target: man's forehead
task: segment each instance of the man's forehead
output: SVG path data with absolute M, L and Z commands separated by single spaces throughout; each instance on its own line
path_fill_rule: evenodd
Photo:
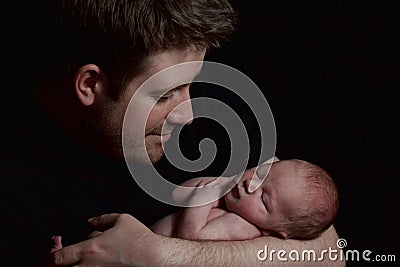
M 204 51 L 189 49 L 184 50 L 177 50 L 161 52 L 153 55 L 149 61 L 148 67 L 143 76 L 143 81 L 149 84 L 149 90 L 162 91 L 168 91 L 182 84 L 191 83 L 200 71 L 203 63 L 202 61 L 204 57 Z
M 173 89 L 181 85 L 185 84 L 192 83 L 195 78 L 198 74 L 201 68 L 201 62 L 191 62 L 172 66 L 161 71 L 156 74 L 148 80 L 149 90 L 157 92 L 165 92 Z

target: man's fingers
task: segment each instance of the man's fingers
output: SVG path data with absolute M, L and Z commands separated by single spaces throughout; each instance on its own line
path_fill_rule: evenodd
M 51 249 L 50 248 L 50 253 L 52 253 L 62 248 L 62 244 L 61 240 L 62 240 L 61 236 L 55 236 L 51 239 L 53 240 L 53 245 Z
M 107 214 L 96 217 L 90 218 L 88 221 L 89 225 L 95 230 L 100 231 L 105 231 L 111 228 L 115 225 L 117 221 L 120 216 L 120 214 L 116 213 L 110 213 L 112 214 Z
M 82 253 L 81 252 L 83 245 L 84 242 L 80 242 L 82 243 L 75 244 L 61 249 L 54 252 L 53 255 L 54 263 L 58 265 L 64 266 L 71 265 L 79 263 L 82 259 L 81 258 Z

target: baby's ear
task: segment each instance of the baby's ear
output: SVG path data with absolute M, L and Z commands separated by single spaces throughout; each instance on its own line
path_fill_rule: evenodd
M 284 239 L 288 239 L 289 235 L 285 232 L 282 231 L 278 232 L 278 236 L 279 235 Z
M 280 231 L 282 232 L 278 232 L 268 229 L 261 229 L 262 234 L 265 236 L 274 236 L 280 238 L 286 239 L 288 238 L 288 234 L 284 232 Z
M 261 232 L 263 236 L 275 236 L 278 234 L 274 231 L 269 229 L 261 229 Z

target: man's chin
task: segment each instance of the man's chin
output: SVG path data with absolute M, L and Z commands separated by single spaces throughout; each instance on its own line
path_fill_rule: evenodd
M 147 153 L 150 160 L 152 164 L 154 164 L 156 163 L 162 158 L 163 154 L 164 153 L 161 145 L 151 145 L 153 146 L 146 147 Z
M 144 147 L 138 148 L 139 147 L 132 148 L 128 151 L 127 152 L 126 150 L 124 155 L 125 159 L 128 163 L 137 164 L 147 164 L 145 165 L 153 164 L 157 163 L 162 157 L 164 153 L 161 145 L 156 145 L 152 144 L 152 145 Z

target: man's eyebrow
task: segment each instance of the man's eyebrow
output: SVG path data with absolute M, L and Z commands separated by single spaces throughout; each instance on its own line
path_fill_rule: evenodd
M 171 91 L 179 89 L 183 87 L 192 84 L 190 83 L 184 83 L 184 84 L 168 86 L 162 89 L 160 88 L 161 89 L 156 89 L 152 92 L 155 94 L 157 94 L 162 95 L 167 93 Z

